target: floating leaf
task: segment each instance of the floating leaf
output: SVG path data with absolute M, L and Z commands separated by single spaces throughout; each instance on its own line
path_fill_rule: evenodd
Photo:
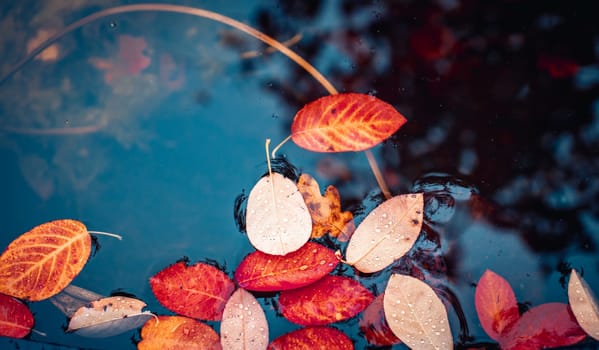
M 158 301 L 165 307 L 178 314 L 198 319 L 216 321 L 220 320 L 226 302 L 234 290 L 234 283 L 221 271 L 215 267 L 204 263 L 198 263 L 189 267 L 183 262 L 178 262 L 159 272 L 150 279 L 151 288 Z
M 143 301 L 133 298 L 121 296 L 113 296 L 100 299 L 92 302 L 87 306 L 81 307 L 75 312 L 70 320 L 68 327 L 67 332 L 73 332 L 79 335 L 87 337 L 108 337 L 123 333 L 140 327 L 150 318 L 155 317 L 148 311 L 141 311 L 146 305 Z
M 385 201 L 368 214 L 358 227 L 352 236 L 346 251 L 346 257 L 347 263 L 352 265 L 360 271 L 366 273 L 373 273 L 383 269 L 410 250 L 419 235 L 422 226 L 424 201 L 422 193 L 398 195 Z
M 481 325 L 490 338 L 499 341 L 502 335 L 512 327 L 518 320 L 520 316 L 517 301 L 511 286 L 506 280 L 497 274 L 490 270 L 486 270 L 480 279 L 476 288 L 475 297 L 475 306 Z
M 323 152 L 361 151 L 375 146 L 395 133 L 407 120 L 392 106 L 371 95 L 352 93 L 343 93 L 320 98 L 304 106 L 295 116 L 291 128 L 291 138 L 297 145 L 310 151 Z
M 574 269 L 572 269 L 568 286 L 568 295 L 569 303 L 578 323 L 585 332 L 596 340 L 599 340 L 599 308 L 597 300 L 592 291 L 584 279 L 582 279 Z
M 384 309 L 385 317 L 393 333 L 408 346 L 415 349 L 453 349 L 453 340 L 446 310 L 442 302 L 432 289 L 425 283 L 414 277 L 399 274 L 395 274 L 390 277 L 384 295 Z
M 279 291 L 298 288 L 313 283 L 331 272 L 339 263 L 333 251 L 317 243 L 308 242 L 298 250 L 283 256 L 266 254 L 259 251 L 254 252 L 245 257 L 235 271 L 235 279 L 239 286 L 249 290 L 258 291 Z
M 91 238 L 85 226 L 79 221 L 67 219 L 53 221 L 39 225 L 11 242 L 0 258 L 0 293 L 31 301 L 39 301 L 50 297 L 58 293 L 64 288 L 79 274 L 89 257 L 91 250 Z
M 244 289 L 241 288 L 234 292 L 227 302 L 224 311 L 220 328 L 221 340 L 221 344 L 224 349 L 259 350 L 267 349 L 268 343 L 268 326 L 265 314 L 255 297 Z
M 344 320 L 353 317 L 359 313 L 371 303 L 374 297 L 370 292 L 357 281 L 348 277 L 328 275 L 312 284 L 301 288 L 281 292 L 279 298 L 279 310 L 287 320 L 300 325 L 309 326 L 325 325 L 331 323 Z
M 272 173 L 272 176 L 268 175 L 260 179 L 252 189 L 249 195 L 247 204 L 246 229 L 249 240 L 256 249 L 265 253 L 275 255 L 284 255 L 298 249 L 309 240 L 312 227 L 311 217 L 304 201 L 295 183 L 289 179 L 278 173 Z
M 353 350 L 354 346 L 350 338 L 342 332 L 332 327 L 306 327 L 285 334 L 272 341 L 267 350 L 310 350 L 315 349 L 338 350 Z
M 62 312 L 69 318 L 70 318 L 74 315 L 76 311 L 94 301 L 104 298 L 105 296 L 96 293 L 80 287 L 70 284 L 61 291 L 61 292 L 50 298 L 50 301 Z
M 328 186 L 323 197 L 320 193 L 320 189 L 318 183 L 308 174 L 303 173 L 299 178 L 297 185 L 306 203 L 312 219 L 312 229 L 311 238 L 319 238 L 328 233 L 333 237 L 337 237 L 341 241 L 347 241 L 355 229 L 352 212 L 347 211 L 341 212 L 340 196 L 338 190 L 332 185 Z
M 568 305 L 563 303 L 546 303 L 535 307 L 524 313 L 515 325 L 507 332 L 502 337 L 499 342 L 501 348 L 505 350 L 534 349 L 548 348 L 572 345 L 586 338 L 586 334 L 578 324 Z
M 377 296 L 373 301 L 363 312 L 359 324 L 360 330 L 364 335 L 369 344 L 380 346 L 387 346 L 401 343 L 401 341 L 391 330 L 385 318 L 384 314 L 383 303 L 384 293 Z
M 18 300 L 8 295 L 0 294 L 0 336 L 16 338 L 23 338 L 29 334 L 34 323 L 34 318 L 27 306 Z
M 148 320 L 141 330 L 141 340 L 137 345 L 138 350 L 168 350 L 172 349 L 199 350 L 221 350 L 221 345 L 217 333 L 209 326 L 193 319 L 181 316 L 160 316 Z

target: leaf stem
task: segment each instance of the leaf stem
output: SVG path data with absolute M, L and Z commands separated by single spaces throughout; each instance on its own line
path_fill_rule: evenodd
M 386 199 L 390 199 L 392 196 L 385 182 L 379 167 L 374 156 L 370 150 L 366 150 L 365 153 L 369 164 L 379 186 L 385 198 Z
M 122 236 L 121 236 L 117 234 L 105 232 L 99 231 L 89 231 L 88 229 L 88 233 L 91 234 L 99 235 L 103 235 L 115 238 L 119 240 L 122 240 Z

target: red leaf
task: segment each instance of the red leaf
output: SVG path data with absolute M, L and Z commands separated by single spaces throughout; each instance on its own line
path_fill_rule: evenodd
M 378 346 L 387 346 L 401 343 L 401 341 L 391 330 L 385 318 L 383 307 L 383 301 L 384 293 L 376 297 L 372 303 L 365 309 L 360 320 L 359 325 L 360 330 L 364 335 L 368 343 Z
M 257 251 L 246 256 L 237 268 L 234 278 L 239 286 L 248 290 L 259 291 L 279 291 L 298 288 L 313 283 L 329 273 L 337 266 L 338 260 L 333 251 L 317 243 L 308 242 L 298 250 L 283 256 L 272 255 Z
M 311 326 L 324 325 L 350 318 L 358 314 L 371 303 L 374 297 L 368 290 L 355 280 L 349 277 L 335 276 L 328 275 L 313 284 L 297 289 L 281 292 L 279 298 L 279 309 L 285 318 L 294 323 L 307 326 Z
M 304 106 L 295 116 L 291 127 L 292 139 L 298 146 L 315 152 L 330 152 L 361 151 L 375 146 L 395 133 L 407 120 L 392 106 L 370 95 L 354 93 L 345 93 L 322 97 Z
M 29 334 L 34 323 L 34 319 L 32 314 L 26 305 L 13 297 L 2 294 L 0 294 L 0 336 L 19 338 L 23 338 Z
M 150 284 L 153 292 L 159 302 L 165 307 L 178 314 L 199 319 L 217 321 L 221 319 L 224 307 L 235 287 L 233 282 L 221 270 L 202 262 L 188 267 L 184 262 L 178 262 L 164 269 L 150 278 Z
M 268 350 L 307 350 L 316 349 L 339 350 L 353 350 L 354 346 L 350 338 L 346 336 L 343 332 L 331 327 L 306 327 L 285 334 L 272 341 L 269 345 Z
M 584 339 L 587 335 L 577 323 L 568 305 L 561 303 L 546 303 L 531 309 L 522 315 L 520 319 L 512 329 L 502 336 L 499 342 L 502 349 L 538 349 L 565 346 L 574 344 Z
M 483 328 L 490 338 L 498 341 L 504 333 L 510 329 L 519 319 L 519 312 L 516 298 L 510 284 L 504 278 L 490 270 L 486 270 L 479 282 L 476 288 L 475 297 L 475 305 L 480 322 Z

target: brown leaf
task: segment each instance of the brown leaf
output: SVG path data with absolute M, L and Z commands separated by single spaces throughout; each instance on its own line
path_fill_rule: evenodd
M 599 341 L 599 306 L 593 292 L 583 278 L 579 276 L 577 272 L 572 268 L 568 288 L 568 297 L 571 309 L 576 318 L 576 320 L 582 329 L 589 335 Z
M 221 340 L 221 344 L 224 349 L 257 350 L 262 350 L 267 348 L 269 340 L 268 333 L 268 326 L 265 314 L 260 305 L 254 296 L 242 288 L 240 288 L 233 293 L 227 302 L 224 309 L 222 321 L 220 326 Z
M 39 301 L 50 297 L 58 293 L 70 283 L 79 273 L 87 261 L 91 251 L 91 238 L 84 224 L 75 220 L 65 219 L 45 223 L 35 227 L 11 242 L 0 258 L 0 293 L 31 301 Z
M 82 336 L 99 338 L 113 336 L 142 326 L 147 320 L 154 316 L 148 311 L 141 311 L 146 305 L 143 301 L 133 298 L 121 296 L 113 296 L 100 299 L 92 302 L 87 306 L 81 307 L 75 312 L 70 320 L 68 327 L 67 332 L 73 332 Z
M 328 186 L 323 197 L 321 194 L 319 186 L 316 180 L 308 174 L 304 173 L 299 178 L 297 185 L 306 203 L 312 219 L 312 229 L 311 238 L 319 238 L 328 233 L 333 237 L 337 237 L 339 241 L 347 241 L 355 229 L 352 213 L 348 211 L 341 212 L 340 196 L 338 190 L 332 185 Z
M 390 278 L 384 294 L 384 309 L 385 317 L 393 333 L 409 347 L 415 349 L 453 349 L 453 342 L 446 309 L 442 302 L 431 288 L 425 283 L 413 277 L 394 273 Z
M 383 269 L 410 250 L 419 235 L 422 226 L 424 201 L 422 192 L 396 196 L 387 200 L 374 209 L 360 224 L 352 236 L 346 251 L 346 257 L 347 263 L 364 273 L 373 273 Z

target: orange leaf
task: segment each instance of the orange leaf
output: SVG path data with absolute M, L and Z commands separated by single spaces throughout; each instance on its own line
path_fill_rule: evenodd
M 215 321 L 221 320 L 224 307 L 235 287 L 233 283 L 226 274 L 215 267 L 204 263 L 198 263 L 189 267 L 183 262 L 177 262 L 159 272 L 150 279 L 151 290 L 162 305 L 172 311 L 185 316 L 206 320 Z
M 354 279 L 348 277 L 328 275 L 318 281 L 305 287 L 281 292 L 279 296 L 279 310 L 286 319 L 297 324 L 307 326 L 319 326 L 348 319 L 355 316 L 367 307 L 374 298 L 371 292 Z
M 0 258 L 0 293 L 31 301 L 39 301 L 50 297 L 58 293 L 64 288 L 79 274 L 89 257 L 91 250 L 91 238 L 85 226 L 79 221 L 67 219 L 45 223 L 34 228 L 11 242 Z
M 342 332 L 332 327 L 306 327 L 285 334 L 275 339 L 269 345 L 268 350 L 286 350 L 309 349 L 346 350 L 353 350 L 354 346 L 350 338 Z
M 218 334 L 209 326 L 193 319 L 181 316 L 158 316 L 149 320 L 141 329 L 141 340 L 137 345 L 137 350 L 221 350 Z
M 498 341 L 504 333 L 508 331 L 517 322 L 520 317 L 516 298 L 511 286 L 504 278 L 490 270 L 487 270 L 480 279 L 475 292 L 475 306 L 481 325 L 490 338 Z
M 239 286 L 249 290 L 258 291 L 279 291 L 298 288 L 313 283 L 331 272 L 338 264 L 338 260 L 333 251 L 317 243 L 308 242 L 299 249 L 284 256 L 267 254 L 259 251 L 254 252 L 246 256 L 235 271 L 235 279 Z
M 16 338 L 23 338 L 29 334 L 34 323 L 34 319 L 32 314 L 26 305 L 14 298 L 0 293 L 0 336 Z
M 352 93 L 329 95 L 316 100 L 304 106 L 295 116 L 291 128 L 291 138 L 299 147 L 318 152 L 330 152 L 361 151 L 375 146 L 395 133 L 407 120 L 392 106 L 371 95 Z
M 324 196 L 321 196 L 319 186 L 315 179 L 308 174 L 302 174 L 298 181 L 297 186 L 302 195 L 310 213 L 312 220 L 312 229 L 311 238 L 319 238 L 328 232 L 331 237 L 338 237 L 340 241 L 347 241 L 355 229 L 352 212 L 347 211 L 341 212 L 340 196 L 338 190 L 332 185 L 327 187 Z

